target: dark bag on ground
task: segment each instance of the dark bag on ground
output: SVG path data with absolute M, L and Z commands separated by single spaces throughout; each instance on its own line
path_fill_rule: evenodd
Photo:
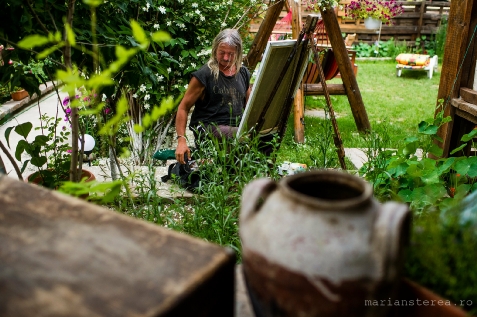
M 179 186 L 183 188 L 193 192 L 197 192 L 199 188 L 200 184 L 200 175 L 196 164 L 194 160 L 188 160 L 186 153 L 185 155 L 185 165 L 177 162 L 170 164 L 168 168 L 168 174 L 161 177 L 161 181 L 165 182 L 171 179 L 175 180 Z

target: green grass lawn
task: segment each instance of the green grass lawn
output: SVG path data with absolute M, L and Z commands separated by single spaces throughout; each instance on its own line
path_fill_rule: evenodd
M 433 78 L 429 79 L 425 71 L 409 71 L 403 70 L 401 77 L 396 76 L 395 61 L 357 61 L 358 69 L 357 81 L 372 129 L 378 133 L 386 133 L 389 137 L 391 147 L 398 147 L 405 138 L 416 134 L 418 123 L 433 117 L 437 96 L 440 78 L 440 73 L 434 73 Z M 293 139 L 293 118 L 290 119 L 286 135 L 278 154 L 278 160 L 289 160 L 314 165 L 310 156 L 317 157 L 317 149 L 328 146 L 332 149 L 328 155 L 336 156 L 333 142 L 325 145 L 324 131 L 330 128 L 329 124 L 322 119 L 305 116 L 305 144 L 294 144 Z M 331 96 L 331 101 L 335 112 L 338 117 L 337 121 L 344 147 L 351 148 L 355 147 L 359 148 L 366 147 L 366 142 L 358 132 L 347 97 L 348 96 Z M 326 108 L 326 102 L 324 96 L 306 96 L 305 109 Z M 327 83 L 341 83 L 341 79 L 335 78 Z M 330 166 L 316 166 L 319 167 L 334 167 Z

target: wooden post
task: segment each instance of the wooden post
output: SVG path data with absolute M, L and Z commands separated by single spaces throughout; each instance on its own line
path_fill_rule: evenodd
M 358 131 L 365 132 L 371 129 L 369 121 L 355 76 L 352 67 L 344 41 L 341 35 L 341 30 L 338 23 L 335 11 L 331 7 L 325 10 L 321 10 L 322 17 L 324 22 L 327 34 L 332 47 L 346 92 Z
M 426 5 L 426 1 L 424 0 L 421 2 L 420 11 L 420 17 L 418 22 L 417 37 L 418 39 L 421 35 L 421 33 L 423 22 L 423 18 L 425 11 Z
M 435 114 L 444 109 L 444 116 L 450 116 L 454 120 L 455 108 L 450 103 L 451 99 L 458 96 L 461 80 L 462 72 L 459 72 L 459 68 L 467 48 L 469 35 L 469 26 L 473 27 L 476 25 L 470 25 L 473 8 L 473 0 L 465 0 L 461 1 L 455 1 L 451 2 L 451 6 L 449 14 L 449 23 L 447 31 L 444 55 L 442 66 L 439 88 L 437 99 L 445 100 L 441 108 L 438 103 Z M 443 149 L 443 157 L 447 157 L 449 154 L 450 137 L 454 122 L 452 121 L 445 124 L 439 129 L 438 134 L 444 141 L 438 145 Z
M 303 122 L 304 116 L 304 102 L 302 84 L 300 84 L 294 100 L 294 138 L 295 142 L 300 143 L 304 143 L 304 126 Z M 292 38 L 297 39 L 302 27 L 301 6 L 301 1 L 292 1 L 291 9 L 292 11 Z
M 267 12 L 253 41 L 250 49 L 247 55 L 244 59 L 244 63 L 251 72 L 253 72 L 257 64 L 260 60 L 265 49 L 268 41 L 278 18 L 282 10 L 285 0 L 278 0 L 268 8 Z

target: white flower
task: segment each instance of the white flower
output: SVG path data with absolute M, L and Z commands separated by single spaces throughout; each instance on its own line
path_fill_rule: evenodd
M 164 77 L 165 76 L 159 75 L 161 76 L 157 76 L 157 78 L 159 82 L 163 81 Z
M 179 67 L 182 68 L 184 68 L 184 64 L 180 63 L 179 62 Z
M 164 90 L 164 86 L 160 86 L 162 87 L 159 89 Z
M 107 98 L 107 97 L 103 92 L 102 97 L 102 101 L 104 102 Z
M 191 63 L 191 65 L 194 69 L 196 67 L 196 63 Z
M 148 110 L 150 109 L 150 104 L 149 103 L 145 103 L 144 106 L 145 109 Z
M 141 84 L 140 89 L 141 92 L 145 92 L 146 90 L 146 86 L 143 84 Z
M 199 7 L 198 6 L 198 4 L 196 3 L 192 3 L 192 7 L 195 8 Z
M 170 73 L 172 71 L 170 67 L 168 69 L 167 67 L 167 72 Z
M 150 95 L 148 94 L 146 94 L 144 98 L 145 102 L 146 101 L 150 99 Z
M 200 13 L 200 9 L 199 11 L 198 9 L 194 12 L 198 15 L 200 15 L 201 11 Z
M 233 1 L 231 0 L 229 0 L 227 3 L 227 5 L 232 5 Z
M 142 7 L 143 11 L 147 12 L 148 10 L 148 8 L 146 7 Z
M 156 23 L 157 24 L 153 24 L 155 25 L 153 26 L 156 30 L 160 28 L 160 25 Z
M 167 21 L 166 25 L 169 26 L 171 26 L 172 22 L 171 24 L 171 21 Z
M 135 98 L 137 98 L 138 97 L 136 93 L 134 93 L 132 97 Z
M 205 21 L 205 17 L 201 15 L 200 18 L 201 21 Z
M 188 88 L 188 84 L 187 83 L 184 87 L 186 90 Z
M 222 22 L 221 26 L 224 27 L 227 25 L 225 22 Z
M 161 13 L 164 14 L 166 13 L 166 8 L 162 6 L 161 6 L 158 8 Z

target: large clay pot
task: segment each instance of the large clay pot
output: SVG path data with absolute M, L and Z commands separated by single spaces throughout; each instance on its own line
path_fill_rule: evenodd
M 365 307 L 365 300 L 394 298 L 402 260 L 402 247 L 408 236 L 410 215 L 408 208 L 405 204 L 391 203 L 381 204 L 373 198 L 371 185 L 356 176 L 333 170 L 325 170 L 300 173 L 284 178 L 277 183 L 268 179 L 256 180 L 247 185 L 243 193 L 240 217 L 240 236 L 242 241 L 244 276 L 256 317 L 267 316 L 384 316 L 388 307 Z

